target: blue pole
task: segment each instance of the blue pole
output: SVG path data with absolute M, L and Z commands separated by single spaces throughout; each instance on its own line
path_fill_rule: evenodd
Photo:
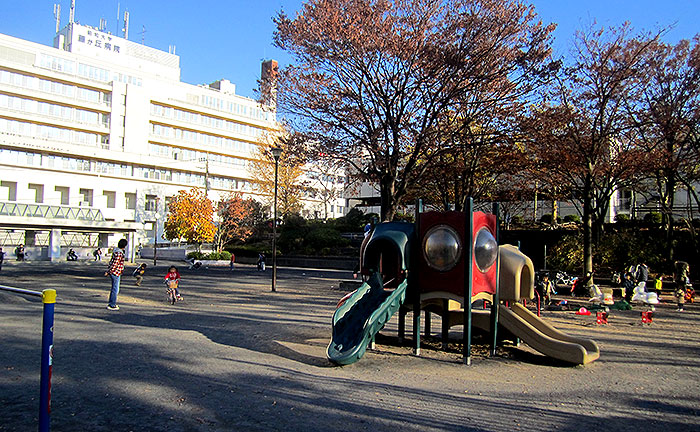
M 50 429 L 50 411 L 51 389 L 51 381 L 53 350 L 53 340 L 54 310 L 56 298 L 56 291 L 53 289 L 47 289 L 42 292 L 42 301 L 44 305 L 43 312 L 42 342 L 41 365 L 40 390 L 39 432 L 48 432 Z

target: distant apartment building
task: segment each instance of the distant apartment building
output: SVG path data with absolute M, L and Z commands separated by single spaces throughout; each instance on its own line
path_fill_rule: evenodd
M 196 187 L 206 191 L 210 199 L 217 201 L 232 191 L 259 199 L 248 168 L 262 134 L 277 131 L 275 108 L 263 107 L 256 100 L 237 95 L 234 84 L 222 79 L 208 85 L 191 85 L 180 81 L 179 56 L 142 45 L 86 25 L 71 22 L 58 32 L 51 47 L 0 34 L 0 221 L 0 244 L 11 254 L 7 247 L 24 243 L 31 259 L 63 259 L 69 246 L 84 249 L 113 246 L 118 239 L 127 236 L 132 246 L 160 241 L 169 198 L 181 190 Z M 308 190 L 304 212 L 306 216 L 342 217 L 346 210 L 342 196 L 324 202 L 313 189 Z M 329 179 L 332 188 L 342 188 L 342 175 Z

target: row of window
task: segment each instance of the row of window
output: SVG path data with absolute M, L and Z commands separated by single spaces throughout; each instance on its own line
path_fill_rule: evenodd
M 264 131 L 258 128 L 232 121 L 183 110 L 177 109 L 156 104 L 151 104 L 151 114 L 155 116 L 172 119 L 195 124 L 234 132 L 247 135 L 256 138 Z
M 347 178 L 341 175 L 337 175 L 325 174 L 313 171 L 310 171 L 306 174 L 309 179 L 316 180 L 321 182 L 342 184 L 347 182 Z
M 138 86 L 142 86 L 143 82 L 141 78 L 116 72 L 112 72 L 106 69 L 83 63 L 78 63 L 77 68 L 77 75 L 86 78 L 107 83 L 113 81 L 123 82 Z M 45 68 L 70 74 L 76 74 L 76 62 L 48 54 L 42 53 L 39 65 Z
M 109 135 L 105 135 L 71 130 L 52 126 L 41 125 L 0 118 L 0 133 L 4 133 L 24 136 L 36 139 L 42 139 L 85 146 L 109 148 Z
M 42 78 L 35 77 L 15 72 L 0 70 L 0 83 L 12 85 L 26 89 L 35 90 L 56 95 L 59 95 L 88 102 L 111 104 L 111 94 L 95 90 L 62 83 Z
M 0 163 L 11 165 L 29 166 L 83 172 L 91 172 L 126 177 L 166 181 L 202 187 L 205 185 L 205 175 L 181 171 L 106 162 L 101 162 L 78 158 L 64 157 L 31 152 L 4 149 L 0 149 Z M 217 176 L 209 176 L 209 186 L 216 189 L 249 191 L 253 189 L 253 185 L 249 182 L 244 180 Z
M 227 152 L 236 151 L 248 153 L 254 152 L 256 148 L 255 144 L 240 141 L 213 135 L 156 124 L 152 124 L 151 133 L 155 136 L 170 139 L 180 140 L 192 144 L 204 145 L 217 148 Z
M 184 162 L 191 161 L 198 162 L 209 161 L 209 163 L 239 167 L 244 168 L 247 166 L 247 161 L 243 159 L 227 156 L 186 149 L 175 148 L 168 146 L 151 143 L 149 145 L 149 154 L 151 155 L 165 157 L 179 160 Z
M 245 105 L 236 103 L 219 98 L 206 95 L 202 96 L 202 105 L 219 111 L 223 111 L 248 117 L 254 119 L 259 120 L 274 121 L 274 113 L 266 111 L 256 107 L 249 107 Z
M 10 109 L 32 114 L 57 118 L 62 120 L 98 126 L 109 126 L 109 115 L 104 113 L 99 113 L 66 106 L 37 101 L 8 95 L 0 94 L 0 108 Z
M 73 193 L 77 189 L 79 194 L 71 196 L 71 187 L 58 185 L 54 187 L 55 202 L 47 202 L 50 204 L 71 205 L 71 201 L 75 204 L 76 199 L 78 206 L 92 207 L 94 203 L 95 194 L 93 189 L 88 188 L 72 188 Z M 9 181 L 0 181 L 0 200 L 17 201 L 17 182 Z M 35 203 L 45 203 L 46 199 L 45 195 L 45 185 L 41 184 L 29 183 L 26 188 L 33 193 Z M 105 190 L 101 193 L 105 198 L 107 208 L 116 208 L 116 198 L 117 192 Z M 136 193 L 125 192 L 125 209 L 136 209 Z M 147 199 L 151 195 L 146 195 Z

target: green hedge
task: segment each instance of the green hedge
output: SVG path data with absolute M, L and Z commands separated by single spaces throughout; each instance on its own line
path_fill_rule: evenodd
M 194 251 L 187 254 L 187 258 L 190 259 L 194 258 L 196 260 L 224 260 L 228 261 L 231 257 L 231 253 L 227 251 L 223 251 L 220 253 L 216 252 L 212 252 L 208 254 L 203 253 L 198 251 Z

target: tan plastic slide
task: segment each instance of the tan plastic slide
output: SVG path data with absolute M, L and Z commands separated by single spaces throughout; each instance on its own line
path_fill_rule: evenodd
M 576 364 L 586 364 L 594 361 L 599 358 L 600 353 L 597 344 L 592 340 L 570 336 L 554 328 L 518 303 L 511 303 L 511 308 L 501 305 L 499 309 L 499 323 L 508 330 L 538 352 L 550 357 Z

